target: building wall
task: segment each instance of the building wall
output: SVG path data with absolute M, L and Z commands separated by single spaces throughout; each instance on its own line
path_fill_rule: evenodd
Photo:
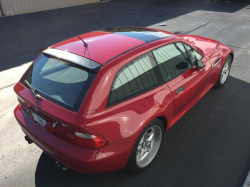
M 0 1 L 0 17 L 2 17 L 2 12 L 3 10 L 2 9 L 1 0 Z
M 28 13 L 41 11 L 55 9 L 68 7 L 82 5 L 87 4 L 100 2 L 100 0 L 0 0 L 2 7 L 2 11 L 3 9 L 4 16 L 10 16 L 15 15 Z M 0 17 L 3 16 L 0 10 Z

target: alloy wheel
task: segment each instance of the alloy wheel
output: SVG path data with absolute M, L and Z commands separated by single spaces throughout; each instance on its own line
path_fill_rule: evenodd
M 138 167 L 143 168 L 147 166 L 152 162 L 158 151 L 161 144 L 162 136 L 162 129 L 157 125 L 153 125 L 155 126 L 151 126 L 143 135 L 138 145 L 136 155 L 136 162 Z
M 228 60 L 226 61 L 221 72 L 220 81 L 221 84 L 224 84 L 229 74 L 230 70 L 230 64 L 231 60 L 230 59 L 226 59 Z

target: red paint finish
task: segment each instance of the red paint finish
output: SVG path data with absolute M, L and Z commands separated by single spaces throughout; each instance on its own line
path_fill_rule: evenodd
M 14 111 L 15 116 L 25 134 L 27 134 L 32 141 L 47 153 L 54 158 L 59 161 L 66 166 L 74 170 L 83 172 L 94 173 L 98 172 L 99 173 L 122 169 L 126 164 L 126 160 L 129 155 L 133 139 L 127 139 L 123 141 L 115 142 L 111 143 L 107 146 L 101 149 L 95 150 L 88 149 L 80 147 L 71 143 L 44 130 L 34 122 L 32 120 L 28 119 L 26 114 L 21 110 L 20 106 L 17 106 Z
M 24 132 L 42 149 L 54 158 L 70 168 L 80 172 L 95 173 L 108 172 L 124 168 L 129 157 L 131 151 L 138 137 L 147 124 L 155 118 L 160 117 L 166 119 L 165 129 L 168 129 L 179 119 L 213 87 L 217 80 L 224 62 L 229 54 L 234 52 L 230 48 L 213 40 L 205 38 L 194 36 L 181 35 L 181 37 L 175 35 L 149 43 L 122 54 L 105 65 L 101 69 L 94 80 L 83 101 L 79 111 L 75 113 L 61 107 L 43 98 L 40 101 L 36 100 L 27 87 L 23 86 L 20 82 L 15 85 L 14 89 L 18 96 L 19 104 L 14 111 L 15 116 Z M 121 68 L 132 60 L 152 50 L 174 42 L 185 42 L 190 44 L 194 48 L 198 47 L 204 51 L 202 62 L 205 68 L 198 70 L 194 66 L 189 69 L 167 83 L 163 83 L 147 92 L 122 102 L 109 107 L 107 105 L 109 94 L 113 81 L 117 73 Z M 139 40 L 120 35 L 118 41 L 115 34 L 100 32 L 92 32 L 82 36 L 89 45 L 90 55 L 91 59 L 104 64 L 106 60 L 118 55 L 129 49 L 144 43 Z M 104 138 L 108 145 L 98 149 L 89 149 L 76 145 L 68 140 L 66 136 L 73 136 L 75 132 L 90 134 L 97 134 Z M 52 47 L 65 50 L 84 56 L 83 49 L 83 44 L 76 38 L 71 38 Z M 43 129 L 32 120 L 27 117 L 27 110 L 33 110 L 37 109 L 37 113 L 48 120 L 47 128 Z M 56 120 L 59 124 L 66 124 L 68 127 L 57 126 L 54 132 L 48 130 Z M 184 90 L 176 95 L 176 90 L 184 85 Z M 218 58 L 222 59 L 217 65 L 213 65 Z
M 95 79 L 92 84 L 92 85 L 87 94 L 80 110 L 79 113 L 86 113 L 87 111 L 87 114 L 94 112 L 92 111 L 97 111 L 104 110 L 106 106 L 108 97 L 110 91 L 111 85 L 117 72 L 119 71 L 119 69 L 129 62 L 145 53 L 157 48 L 162 45 L 166 45 L 168 43 L 179 41 L 180 38 L 170 37 L 168 38 L 164 38 L 164 39 L 149 43 L 140 47 L 130 51 L 118 57 L 104 66 Z
M 103 32 L 91 32 L 89 33 L 80 35 L 81 38 L 87 43 L 88 43 L 88 51 L 87 51 L 82 42 L 77 36 L 54 45 L 50 48 L 55 48 L 63 50 L 67 50 L 67 51 L 93 60 L 101 64 L 103 64 L 109 60 L 126 51 L 136 47 L 145 43 L 143 41 L 126 36 L 111 33 Z
M 183 39 L 187 41 L 188 43 L 198 47 L 203 51 L 205 55 L 210 54 L 216 47 L 219 44 L 218 41 L 202 37 L 198 36 L 190 35 L 178 35 L 184 38 Z

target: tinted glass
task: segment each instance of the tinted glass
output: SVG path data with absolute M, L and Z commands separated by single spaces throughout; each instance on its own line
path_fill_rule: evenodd
M 25 80 L 29 82 L 37 91 L 41 96 L 61 106 L 71 110 L 77 112 L 96 74 L 91 72 L 76 65 L 54 58 L 46 56 L 42 54 L 34 63 L 22 79 L 22 83 L 27 86 Z
M 120 70 L 117 74 L 115 78 L 112 86 L 109 100 L 109 104 L 111 105 L 144 92 L 154 87 L 158 84 L 158 80 L 154 69 L 156 66 L 153 57 L 151 53 L 147 53 L 149 54 L 144 55 L 129 63 Z
M 197 60 L 201 60 L 202 59 L 202 55 L 199 54 L 199 53 L 189 46 L 185 44 L 184 44 L 187 50 L 187 52 L 190 58 L 192 65 L 194 65 Z
M 170 44 L 157 49 L 152 52 L 154 53 L 157 63 L 159 64 L 159 68 L 163 77 L 164 82 L 170 80 L 179 75 L 184 71 L 190 67 L 191 67 L 190 61 L 187 54 L 185 49 L 182 43 L 173 43 L 175 44 Z M 184 69 L 178 69 L 177 70 L 176 65 L 183 62 L 186 62 L 188 65 L 188 67 Z

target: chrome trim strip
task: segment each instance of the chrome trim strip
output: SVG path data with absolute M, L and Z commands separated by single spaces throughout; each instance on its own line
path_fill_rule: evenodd
M 65 60 L 79 65 L 85 67 L 89 69 L 96 70 L 103 66 L 102 65 L 96 62 L 81 56 L 65 51 L 51 48 L 49 48 L 42 52 L 45 54 L 53 56 L 57 58 Z
M 213 67 L 217 65 L 221 60 L 221 58 L 218 58 L 214 64 L 213 63 Z

